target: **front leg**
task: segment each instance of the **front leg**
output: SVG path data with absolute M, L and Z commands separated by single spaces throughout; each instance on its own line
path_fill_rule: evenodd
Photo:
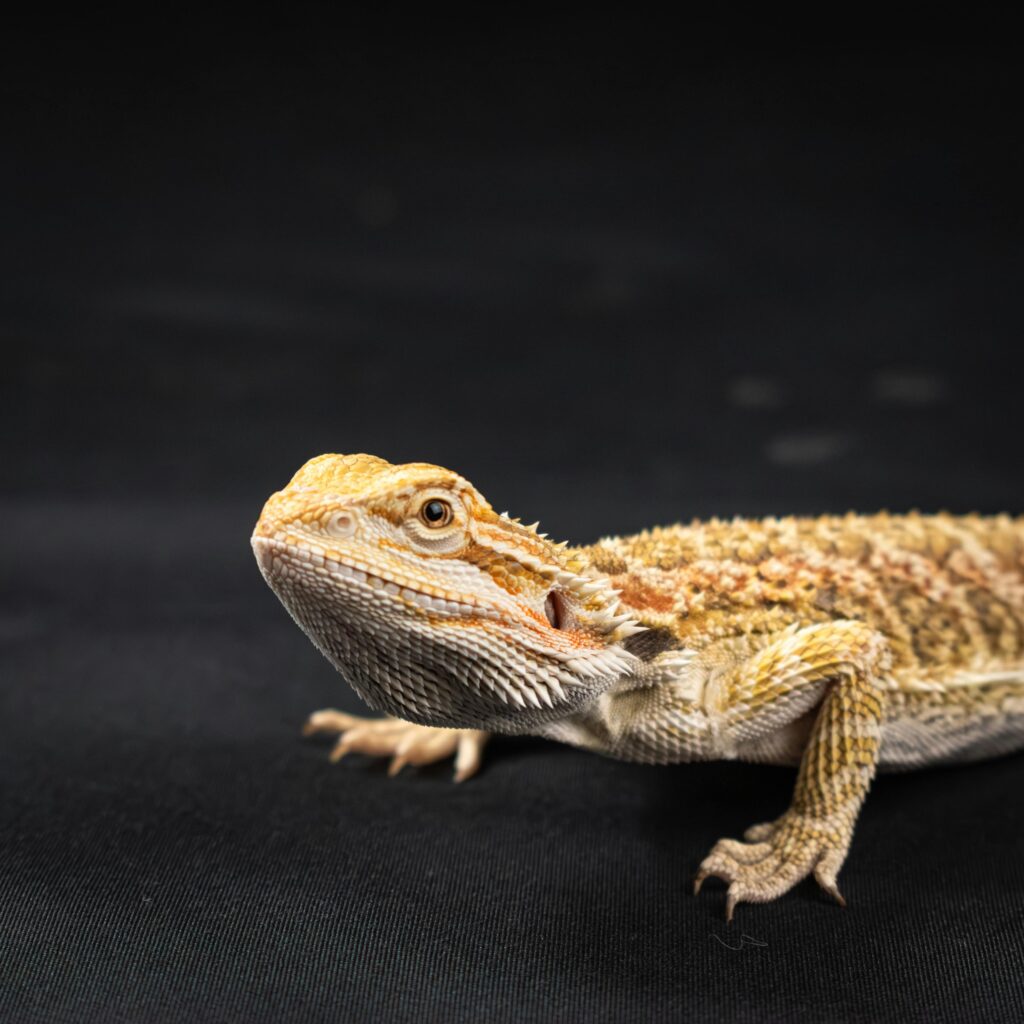
M 391 756 L 388 775 L 396 775 L 406 764 L 427 765 L 455 756 L 454 782 L 461 782 L 475 774 L 480 767 L 482 751 L 489 737 L 488 733 L 479 730 L 436 728 L 418 725 L 395 718 L 373 719 L 350 715 L 330 708 L 312 713 L 303 727 L 304 735 L 339 735 L 329 757 L 335 763 L 351 751 L 372 756 Z
M 712 691 L 726 743 L 755 739 L 793 717 L 794 709 L 821 704 L 802 758 L 792 805 L 778 820 L 748 829 L 744 842 L 723 838 L 703 861 L 695 881 L 696 892 L 706 877 L 717 876 L 728 882 L 727 917 L 730 921 L 738 901 L 766 902 L 777 898 L 813 872 L 821 887 L 843 905 L 836 881 L 852 838 L 856 818 L 874 776 L 878 760 L 884 692 L 880 679 L 890 661 L 885 638 L 859 621 L 838 621 L 793 631 L 725 674 Z

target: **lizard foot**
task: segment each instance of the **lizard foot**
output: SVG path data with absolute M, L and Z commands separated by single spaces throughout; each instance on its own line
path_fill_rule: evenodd
M 331 709 L 313 712 L 303 727 L 303 735 L 339 735 L 338 739 L 329 756 L 333 763 L 352 752 L 373 756 L 391 756 L 388 775 L 396 775 L 406 764 L 427 765 L 455 756 L 454 781 L 461 782 L 475 774 L 480 766 L 482 750 L 490 735 L 484 731 L 426 727 L 393 718 L 372 719 L 351 715 Z
M 746 842 L 729 839 L 721 839 L 704 860 L 694 881 L 694 893 L 698 893 L 705 878 L 717 877 L 728 883 L 726 918 L 731 922 L 736 904 L 740 902 L 768 902 L 779 897 L 812 873 L 820 886 L 842 906 L 846 903 L 838 889 L 836 879 L 846 855 L 852 833 L 849 823 L 838 819 L 833 821 L 813 818 L 788 810 L 774 822 L 752 827 L 745 834 Z

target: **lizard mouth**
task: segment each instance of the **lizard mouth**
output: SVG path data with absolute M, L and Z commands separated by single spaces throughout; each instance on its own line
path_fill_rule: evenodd
M 405 577 L 387 572 L 356 559 L 347 560 L 339 552 L 313 548 L 272 537 L 252 536 L 251 544 L 264 577 L 272 583 L 280 579 L 300 579 L 305 575 L 323 576 L 340 585 L 363 588 L 398 599 L 425 612 L 456 617 L 501 618 L 497 610 L 487 605 L 434 588 L 424 589 L 422 584 Z

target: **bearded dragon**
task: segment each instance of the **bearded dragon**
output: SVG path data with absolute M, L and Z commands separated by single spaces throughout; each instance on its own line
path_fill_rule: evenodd
M 726 917 L 731 920 L 736 903 L 772 901 L 810 874 L 841 905 L 837 878 L 875 771 L 977 760 L 1024 748 L 1024 518 L 911 514 L 693 522 L 572 548 L 493 508 L 465 478 L 424 462 L 396 466 L 374 456 L 326 454 L 309 461 L 264 507 L 251 540 L 262 574 L 294 619 L 369 706 L 389 716 L 371 720 L 328 709 L 310 715 L 305 733 L 338 735 L 333 761 L 352 751 L 393 758 L 390 772 L 454 756 L 457 782 L 475 774 L 490 734 L 534 734 L 625 760 L 662 764 L 719 758 L 799 766 L 792 804 L 779 818 L 718 842 L 699 866 L 694 891 L 711 875 L 727 882 Z

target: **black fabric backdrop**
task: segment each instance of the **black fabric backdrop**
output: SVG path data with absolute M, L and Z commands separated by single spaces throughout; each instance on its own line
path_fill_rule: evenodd
M 1021 1020 L 1024 1016 L 1024 763 L 1021 758 L 877 781 L 840 880 L 850 908 L 840 911 L 808 884 L 771 906 L 742 908 L 726 927 L 720 886 L 692 898 L 689 878 L 712 842 L 785 809 L 793 772 L 731 764 L 653 768 L 621 764 L 538 741 L 497 739 L 478 778 L 456 788 L 446 767 L 386 778 L 383 766 L 355 757 L 335 767 L 297 729 L 312 708 L 359 706 L 262 585 L 247 543 L 262 501 L 309 456 L 330 449 L 440 462 L 466 473 L 496 504 L 575 541 L 696 515 L 930 508 L 1024 512 L 1021 448 L 1020 149 L 1012 57 L 956 51 L 719 56 L 700 44 L 664 63 L 576 35 L 524 50 L 502 40 L 467 49 L 285 41 L 273 58 L 238 46 L 128 50 L 109 40 L 5 38 L 3 221 L 0 532 L 0 1019 L 7 1021 L 330 1021 Z

